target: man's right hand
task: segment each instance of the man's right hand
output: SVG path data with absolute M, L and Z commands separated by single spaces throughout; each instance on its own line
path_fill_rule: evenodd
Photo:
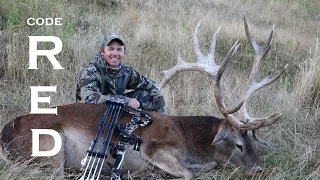
M 130 107 L 138 109 L 140 106 L 140 104 L 138 100 L 134 98 L 129 98 L 128 105 Z

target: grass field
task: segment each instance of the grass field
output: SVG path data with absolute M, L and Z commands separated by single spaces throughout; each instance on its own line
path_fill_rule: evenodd
M 208 174 L 199 175 L 197 179 L 320 179 L 320 133 L 318 129 L 320 125 L 320 54 L 319 50 L 320 24 L 320 4 L 318 0 L 242 0 L 235 2 L 219 0 L 205 0 L 201 1 L 183 0 L 172 1 L 166 0 L 95 0 L 91 1 L 61 0 L 54 1 L 44 0 L 14 0 L 10 1 L 0 0 L 0 128 L 14 117 L 30 112 L 30 86 L 50 86 L 57 85 L 57 93 L 51 93 L 51 106 L 75 103 L 75 86 L 78 73 L 95 55 L 104 36 L 112 32 L 116 32 L 124 36 L 128 45 L 126 62 L 144 75 L 159 82 L 162 77 L 160 72 L 174 66 L 177 60 L 177 56 L 179 49 L 185 61 L 192 62 L 196 61 L 192 39 L 194 29 L 200 19 L 202 24 L 199 35 L 202 51 L 207 55 L 212 36 L 218 27 L 223 26 L 217 42 L 216 61 L 220 62 L 236 40 L 240 39 L 241 47 L 223 79 L 224 96 L 230 106 L 236 104 L 243 89 L 244 81 L 248 80 L 253 58 L 252 52 L 246 40 L 242 18 L 246 16 L 254 38 L 259 42 L 265 42 L 272 27 L 275 23 L 275 33 L 272 47 L 262 66 L 261 79 L 267 71 L 279 71 L 288 63 L 288 68 L 279 80 L 253 95 L 250 99 L 248 108 L 253 116 L 262 116 L 281 111 L 283 112 L 281 119 L 274 125 L 259 130 L 259 135 L 272 144 L 269 149 L 257 144 L 260 156 L 266 169 L 262 176 L 249 177 L 230 167 L 225 167 Z M 210 79 L 203 74 L 196 72 L 186 72 L 176 76 L 163 91 L 167 102 L 166 110 L 169 115 L 220 115 L 215 103 Z M 63 41 L 63 51 L 56 57 L 65 70 L 53 70 L 52 66 L 46 58 L 38 58 L 38 70 L 28 70 L 29 46 L 28 36 L 42 36 L 57 36 Z M 41 167 L 30 167 L 23 164 L 13 164 L 0 157 L 0 179 L 55 179 L 54 172 L 40 171 Z M 25 20 L 30 17 L 61 17 L 63 26 L 28 26 Z M 38 46 L 44 49 L 53 48 L 51 43 L 42 43 Z

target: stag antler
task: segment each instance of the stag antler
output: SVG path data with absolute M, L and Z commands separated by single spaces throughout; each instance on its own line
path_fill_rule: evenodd
M 188 63 L 184 61 L 181 56 L 180 52 L 178 52 L 178 58 L 177 56 L 178 61 L 176 65 L 172 68 L 161 72 L 165 74 L 160 84 L 160 89 L 166 86 L 169 81 L 177 74 L 184 71 L 198 71 L 203 72 L 213 79 L 218 79 L 218 83 L 220 81 L 222 74 L 225 69 L 227 65 L 232 59 L 232 57 L 238 49 L 239 45 L 238 41 L 236 41 L 232 48 L 229 51 L 225 59 L 221 65 L 217 65 L 215 62 L 214 57 L 216 42 L 217 36 L 220 31 L 221 25 L 216 31 L 212 38 L 210 51 L 208 55 L 206 56 L 201 52 L 199 42 L 197 37 L 201 22 L 199 21 L 195 29 L 194 36 L 194 41 L 195 53 L 198 59 L 195 63 Z M 239 110 L 244 101 L 243 99 L 235 108 L 231 109 L 226 108 L 223 101 L 218 101 L 218 104 L 221 104 L 220 109 L 224 114 L 228 114 L 233 113 Z M 220 86 L 217 87 L 220 88 Z
M 231 109 L 227 109 L 223 100 L 221 93 L 221 89 L 220 80 L 228 64 L 230 63 L 240 44 L 237 40 L 227 54 L 221 65 L 217 65 L 214 59 L 214 55 L 216 43 L 216 39 L 221 27 L 219 27 L 212 39 L 210 52 L 206 57 L 202 54 L 197 36 L 200 26 L 200 22 L 198 23 L 194 33 L 194 46 L 198 61 L 194 63 L 186 63 L 182 58 L 180 52 L 178 54 L 178 63 L 172 68 L 162 72 L 164 73 L 164 77 L 160 84 L 160 88 L 162 88 L 178 73 L 184 71 L 200 71 L 206 73 L 210 77 L 214 79 L 213 84 L 214 93 L 218 107 L 224 117 L 234 126 L 243 130 L 255 130 L 268 125 L 275 123 L 281 115 L 281 113 L 277 113 L 267 117 L 261 118 L 253 118 L 249 116 L 246 108 L 247 100 L 255 91 L 272 83 L 282 75 L 286 67 L 272 79 L 269 72 L 266 77 L 258 83 L 255 80 L 260 68 L 261 61 L 270 50 L 273 33 L 273 29 L 271 32 L 267 42 L 265 46 L 259 46 L 252 37 L 249 31 L 245 17 L 244 16 L 245 31 L 248 39 L 255 52 L 254 62 L 249 79 L 248 89 L 247 89 L 238 105 Z M 241 121 L 232 115 L 231 114 L 239 110 L 240 108 L 240 117 Z
M 215 63 L 214 59 L 214 55 L 216 43 L 216 39 L 219 32 L 220 32 L 221 26 L 218 28 L 212 39 L 211 44 L 211 50 L 208 56 L 204 56 L 201 52 L 199 42 L 197 38 L 199 29 L 200 27 L 201 21 L 199 21 L 196 27 L 194 34 L 194 41 L 195 53 L 198 57 L 198 61 L 194 63 L 188 63 L 184 61 L 183 60 L 179 51 L 177 57 L 178 61 L 176 65 L 172 68 L 161 72 L 164 73 L 164 77 L 159 85 L 161 89 L 166 86 L 169 81 L 177 74 L 180 72 L 187 71 L 200 71 L 206 73 L 208 76 L 213 77 L 215 76 L 220 66 Z
M 263 126 L 267 126 L 272 124 L 276 122 L 282 114 L 282 112 L 276 113 L 267 117 L 254 118 L 250 116 L 249 115 L 246 107 L 247 103 L 247 99 L 256 91 L 272 83 L 278 79 L 283 73 L 288 65 L 285 66 L 283 70 L 277 73 L 277 75 L 272 78 L 271 79 L 271 74 L 269 71 L 267 74 L 264 79 L 263 78 L 260 82 L 256 82 L 256 77 L 260 69 L 261 60 L 266 56 L 270 49 L 273 35 L 274 27 L 270 33 L 269 37 L 267 41 L 264 46 L 258 45 L 254 39 L 253 39 L 249 30 L 248 25 L 246 21 L 246 18 L 244 16 L 244 22 L 246 35 L 249 42 L 255 53 L 253 65 L 251 73 L 249 79 L 249 85 L 244 99 L 245 99 L 244 103 L 240 110 L 240 117 L 241 121 L 247 124 L 250 124 L 250 130 L 254 130 L 258 129 Z

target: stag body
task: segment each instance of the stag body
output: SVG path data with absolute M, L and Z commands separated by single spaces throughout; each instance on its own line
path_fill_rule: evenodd
M 206 171 L 214 169 L 220 165 L 229 163 L 242 167 L 246 170 L 257 169 L 261 168 L 256 154 L 252 147 L 250 138 L 247 134 L 233 128 L 229 122 L 212 116 L 170 116 L 154 112 L 150 112 L 154 119 L 153 123 L 149 126 L 136 130 L 135 134 L 139 135 L 144 140 L 140 152 L 128 151 L 126 157 L 126 168 L 133 171 L 141 167 L 146 166 L 148 162 L 175 176 L 189 178 L 193 177 L 193 171 Z M 16 159 L 23 155 L 31 156 L 31 129 L 52 129 L 59 132 L 63 140 L 63 148 L 58 155 L 52 157 L 58 167 L 65 163 L 65 167 L 80 169 L 80 162 L 84 157 L 87 149 L 96 132 L 98 121 L 105 110 L 107 106 L 100 104 L 72 104 L 58 107 L 58 115 L 28 115 L 19 117 L 5 126 L 1 134 L 2 147 L 11 159 Z M 40 150 L 48 150 L 52 149 L 53 143 L 52 138 L 45 136 L 40 136 Z M 125 124 L 131 117 L 123 115 L 120 121 Z M 224 134 L 223 138 L 213 143 L 217 138 L 217 134 Z M 117 139 L 116 134 L 113 138 L 114 144 Z
M 164 87 L 174 75 L 182 71 L 193 70 L 204 72 L 213 80 L 213 90 L 218 107 L 222 114 L 222 118 L 198 116 L 170 116 L 153 112 L 149 112 L 153 117 L 153 123 L 148 126 L 138 129 L 134 133 L 143 139 L 140 152 L 128 151 L 125 158 L 127 167 L 132 170 L 142 167 L 147 163 L 160 169 L 174 176 L 186 179 L 192 179 L 194 175 L 193 171 L 209 171 L 221 165 L 229 163 L 247 170 L 261 170 L 261 165 L 254 150 L 247 132 L 252 129 L 253 135 L 257 140 L 254 131 L 262 127 L 270 125 L 276 122 L 282 113 L 277 113 L 268 117 L 256 118 L 250 117 L 246 107 L 248 98 L 257 90 L 273 82 L 280 77 L 284 70 L 271 79 L 269 72 L 259 83 L 255 81 L 262 60 L 270 49 L 273 32 L 272 30 L 265 46 L 258 45 L 251 36 L 246 21 L 244 21 L 247 38 L 255 53 L 252 71 L 249 78 L 248 87 L 243 93 L 242 100 L 233 108 L 227 108 L 222 98 L 220 81 L 224 71 L 239 47 L 238 41 L 232 46 L 221 65 L 217 65 L 214 60 L 214 53 L 217 35 L 220 31 L 220 27 L 213 36 L 210 53 L 205 57 L 201 52 L 197 36 L 200 25 L 198 22 L 194 35 L 194 45 L 198 61 L 194 63 L 187 63 L 178 54 L 178 64 L 171 69 L 164 72 L 164 78 L 160 84 L 160 88 Z M 58 115 L 28 115 L 19 117 L 5 126 L 1 134 L 1 139 L 4 151 L 14 158 L 23 155 L 29 155 L 31 151 L 31 129 L 53 129 L 59 132 L 63 140 L 63 149 L 53 159 L 58 167 L 64 164 L 68 167 L 80 168 L 80 162 L 85 155 L 87 149 L 97 130 L 97 120 L 101 118 L 107 106 L 90 104 L 72 104 L 58 107 Z M 45 136 L 40 139 L 40 150 L 51 150 L 53 141 Z M 128 122 L 131 117 L 123 115 L 120 120 L 123 124 Z M 239 111 L 240 117 L 236 118 L 233 113 Z M 117 142 L 117 136 L 113 135 L 113 142 Z

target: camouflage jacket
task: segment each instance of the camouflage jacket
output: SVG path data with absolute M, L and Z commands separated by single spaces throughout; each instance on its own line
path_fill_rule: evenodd
M 127 105 L 129 99 L 130 98 L 122 95 L 119 95 L 117 90 L 118 86 L 119 80 L 122 76 L 127 76 L 125 79 L 125 85 L 126 89 L 140 89 L 154 91 L 154 90 L 159 91 L 158 85 L 153 81 L 141 75 L 136 71 L 132 68 L 123 63 L 120 64 L 121 66 L 120 70 L 112 78 L 109 74 L 106 69 L 106 63 L 101 58 L 98 53 L 94 61 L 90 62 L 81 72 L 78 80 L 76 96 L 77 102 L 92 103 L 104 103 L 107 101 L 111 101 L 121 103 Z M 103 71 L 105 78 L 102 80 L 103 76 L 100 71 Z M 104 90 L 100 88 L 104 85 Z

